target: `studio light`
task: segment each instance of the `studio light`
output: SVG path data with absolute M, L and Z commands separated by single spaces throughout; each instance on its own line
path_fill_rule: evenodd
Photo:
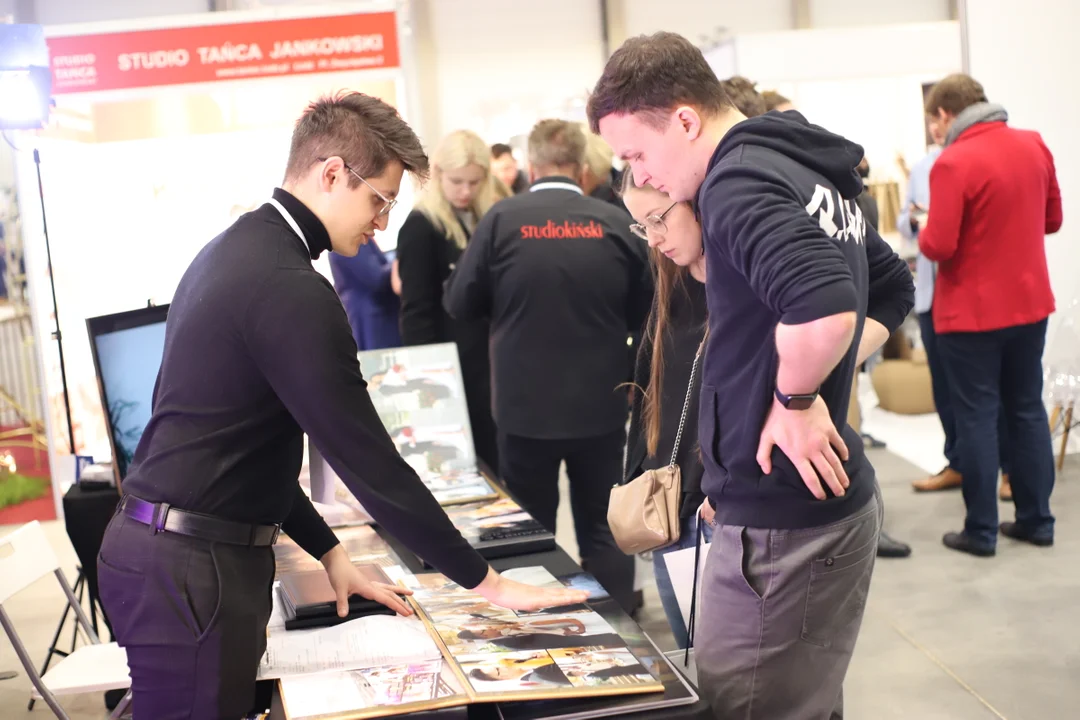
M 23 130 L 43 128 L 48 120 L 51 89 L 51 74 L 47 47 L 41 25 L 0 24 L 0 130 Z

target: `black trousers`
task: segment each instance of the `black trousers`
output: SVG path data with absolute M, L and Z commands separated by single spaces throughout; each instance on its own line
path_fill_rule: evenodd
M 1052 442 L 1043 396 L 1043 356 L 1047 320 L 1036 323 L 985 332 L 946 333 L 938 335 L 938 344 L 950 384 L 958 437 L 962 451 L 960 471 L 963 475 L 962 489 L 967 511 L 964 531 L 980 543 L 994 546 L 998 532 L 997 475 L 999 460 L 998 411 L 1003 408 L 1009 443 L 1010 479 L 1016 511 L 1016 520 L 1028 533 L 1053 534 L 1054 522 L 1050 509 L 1050 499 L 1055 481 Z
M 963 453 L 958 437 L 949 380 L 938 345 L 938 338 L 934 328 L 932 312 L 918 314 L 923 345 L 926 352 L 928 365 L 931 375 L 933 400 L 945 434 L 945 444 L 944 451 L 949 467 L 960 473 Z M 1004 409 L 999 410 L 998 431 L 999 463 L 1002 473 L 1009 474 L 1009 455 L 1008 432 Z
M 528 438 L 499 433 L 500 474 L 510 491 L 526 510 L 549 531 L 555 532 L 559 493 L 558 483 L 560 464 L 565 460 L 570 484 L 571 503 L 576 535 L 584 569 L 593 574 L 610 595 L 629 613 L 634 609 L 634 557 L 625 555 L 616 545 L 607 521 L 610 488 L 621 481 L 625 431 L 621 429 L 599 437 L 549 440 Z
M 254 710 L 256 671 L 266 647 L 265 633 L 272 606 L 272 584 L 275 566 L 272 549 L 214 543 L 169 533 L 151 534 L 149 527 L 117 513 L 107 529 L 98 561 L 101 601 L 112 623 L 117 642 L 126 649 L 132 683 L 134 720 L 238 720 Z

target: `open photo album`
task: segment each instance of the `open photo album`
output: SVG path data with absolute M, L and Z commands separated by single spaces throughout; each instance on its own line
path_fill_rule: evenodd
M 407 655 L 399 654 L 383 665 L 345 667 L 329 672 L 323 667 L 306 674 L 291 674 L 280 678 L 282 701 L 289 720 L 355 720 L 476 703 L 557 700 L 652 694 L 662 698 L 666 690 L 657 667 L 635 654 L 617 626 L 590 605 L 576 605 L 535 613 L 516 612 L 493 606 L 482 597 L 435 573 L 403 576 L 401 582 L 414 591 L 411 601 L 433 645 L 413 641 Z M 509 577 L 536 585 L 567 585 L 539 566 L 507 571 Z M 386 622 L 409 622 L 402 618 L 364 618 L 370 627 Z

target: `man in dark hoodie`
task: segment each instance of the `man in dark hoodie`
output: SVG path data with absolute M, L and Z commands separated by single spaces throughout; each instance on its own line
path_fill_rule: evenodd
M 906 266 L 866 222 L 854 201 L 863 187 L 855 168 L 864 153 L 861 147 L 811 124 L 795 111 L 748 119 L 734 107 L 699 50 L 678 34 L 659 33 L 630 39 L 612 55 L 588 102 L 589 123 L 629 165 L 637 183 L 648 183 L 678 201 L 694 201 L 702 224 L 708 276 L 709 333 L 702 373 L 699 437 L 705 471 L 703 516 L 714 524 L 713 544 L 704 571 L 696 648 L 701 685 L 718 718 L 841 718 L 842 684 L 855 644 L 869 588 L 881 518 L 880 492 L 858 435 L 845 423 L 854 369 L 886 340 L 913 306 L 913 282 Z

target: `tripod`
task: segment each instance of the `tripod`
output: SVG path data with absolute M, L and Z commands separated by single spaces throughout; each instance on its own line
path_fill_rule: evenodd
M 44 677 L 54 656 L 66 657 L 74 652 L 78 637 L 79 626 L 78 621 L 74 622 L 70 650 L 66 651 L 57 648 L 60 637 L 72 606 L 67 603 L 47 653 L 46 659 L 39 674 Z M 86 588 L 86 579 L 81 566 L 77 566 L 77 578 L 74 588 L 74 592 L 81 606 Z M 90 620 L 94 632 L 98 634 L 98 609 L 96 601 L 91 596 L 90 607 Z M 36 701 L 32 698 L 28 704 L 28 710 L 33 710 Z M 5 679 L 1 674 L 0 679 Z

